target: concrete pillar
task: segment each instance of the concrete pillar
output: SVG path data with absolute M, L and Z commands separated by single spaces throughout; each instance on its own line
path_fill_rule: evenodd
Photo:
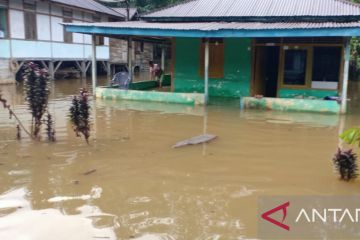
M 54 63 L 53 61 L 49 61 L 49 65 L 48 63 L 49 69 L 49 73 L 52 81 L 53 79 L 54 81 L 55 75 L 55 70 Z
M 92 35 L 92 82 L 93 94 L 94 96 L 96 92 L 97 80 L 97 72 L 96 49 L 96 36 L 94 35 Z
M 133 77 L 132 60 L 132 37 L 128 37 L 128 53 L 127 57 L 128 67 L 129 72 L 131 81 L 132 83 Z
M 86 62 L 85 61 L 81 61 L 81 75 L 82 73 L 81 77 L 84 78 L 86 78 L 86 69 L 87 71 L 86 66 Z
M 165 46 L 163 45 L 161 49 L 161 68 L 164 72 L 165 70 L 165 58 L 166 54 L 165 50 Z
M 110 77 L 112 76 L 111 69 L 111 63 L 109 62 L 106 63 L 107 72 L 107 76 Z
M 204 76 L 204 89 L 205 101 L 205 105 L 207 105 L 209 100 L 209 88 L 208 84 L 209 80 L 209 41 L 207 38 L 205 41 L 205 59 Z
M 347 97 L 348 92 L 348 88 L 349 72 L 350 51 L 350 38 L 346 38 L 345 42 L 344 53 L 344 61 L 343 76 L 341 100 L 341 113 L 344 114 L 347 112 L 347 103 L 348 95 Z

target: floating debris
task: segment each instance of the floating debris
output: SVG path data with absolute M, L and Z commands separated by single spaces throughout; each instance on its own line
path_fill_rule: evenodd
M 90 170 L 82 174 L 86 176 L 87 175 L 89 175 L 96 172 L 98 170 L 95 169 L 91 169 L 93 170 Z
M 57 202 L 61 202 L 73 200 L 82 200 L 99 199 L 101 196 L 102 192 L 102 188 L 98 187 L 93 187 L 91 190 L 90 194 L 86 195 L 76 196 L 59 196 L 48 199 L 48 202 L 54 203 Z
M 190 139 L 181 141 L 175 144 L 172 148 L 178 148 L 187 146 L 191 145 L 195 145 L 199 144 L 206 143 L 210 142 L 216 139 L 217 137 L 216 135 L 208 134 L 203 134 L 205 135 L 201 135 L 191 138 Z
M 72 184 L 76 185 L 80 184 L 80 181 L 78 180 L 74 180 L 73 179 Z

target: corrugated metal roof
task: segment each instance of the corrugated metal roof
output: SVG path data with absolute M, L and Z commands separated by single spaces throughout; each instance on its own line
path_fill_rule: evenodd
M 122 15 L 126 17 L 127 15 L 127 8 L 111 8 Z M 130 8 L 130 19 L 131 19 L 136 15 L 138 11 L 137 8 Z
M 314 17 L 349 16 L 360 16 L 360 5 L 343 0 L 193 0 L 170 7 L 142 16 L 145 19 L 154 18 L 166 18 L 170 20 L 174 18 L 206 18 L 217 17 L 230 18 L 235 17 L 244 18 L 255 17 L 253 18 L 276 17 Z
M 144 29 L 177 30 L 194 30 L 207 31 L 230 30 L 261 30 L 284 29 L 312 29 L 335 28 L 360 28 L 360 21 L 354 22 L 285 22 L 274 23 L 252 22 L 199 22 L 185 23 L 155 23 L 139 21 L 131 21 L 127 22 L 113 22 L 91 23 L 75 23 L 63 24 L 69 26 L 101 27 L 108 28 L 131 29 Z
M 120 13 L 97 2 L 93 0 L 51 0 L 51 2 L 53 2 L 71 6 L 73 6 L 89 10 L 102 13 L 108 14 L 110 15 L 119 17 L 124 18 L 125 16 Z

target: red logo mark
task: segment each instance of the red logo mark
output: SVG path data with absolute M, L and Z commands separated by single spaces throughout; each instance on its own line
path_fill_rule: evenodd
M 286 203 L 281 205 L 266 212 L 261 215 L 261 217 L 265 220 L 270 222 L 275 225 L 288 231 L 290 231 L 290 227 L 284 224 L 284 222 L 286 218 L 287 214 L 287 209 L 290 205 L 290 202 L 288 202 Z M 283 212 L 283 217 L 281 222 L 278 221 L 270 217 L 270 215 L 274 214 L 274 213 L 279 211 L 282 210 Z

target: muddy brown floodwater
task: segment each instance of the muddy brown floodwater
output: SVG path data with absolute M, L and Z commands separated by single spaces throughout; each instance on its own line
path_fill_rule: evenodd
M 238 101 L 216 101 L 207 108 L 167 104 L 125 101 L 121 102 L 96 100 L 92 108 L 93 124 L 90 145 L 75 137 L 67 117 L 71 96 L 85 83 L 80 80 L 57 80 L 50 104 L 50 112 L 55 113 L 57 143 L 33 142 L 26 138 L 16 142 L 15 124 L 8 116 L 4 110 L 0 108 L 0 240 L 32 239 L 84 240 L 93 239 L 139 239 L 143 240 L 192 239 L 257 239 L 257 197 L 267 195 L 351 195 L 360 193 L 360 182 L 346 183 L 339 181 L 333 171 L 331 160 L 339 144 L 338 133 L 344 129 L 359 124 L 359 97 L 352 95 L 351 114 L 345 117 L 330 115 L 257 111 L 240 112 Z M 22 86 L 1 86 L 2 93 L 11 101 L 17 114 L 25 123 L 29 124 L 29 114 L 23 100 Z M 210 144 L 174 149 L 170 147 L 177 142 L 205 132 L 218 135 L 216 140 Z M 351 92 L 358 92 L 359 86 L 352 83 Z M 94 169 L 90 174 L 83 174 Z

